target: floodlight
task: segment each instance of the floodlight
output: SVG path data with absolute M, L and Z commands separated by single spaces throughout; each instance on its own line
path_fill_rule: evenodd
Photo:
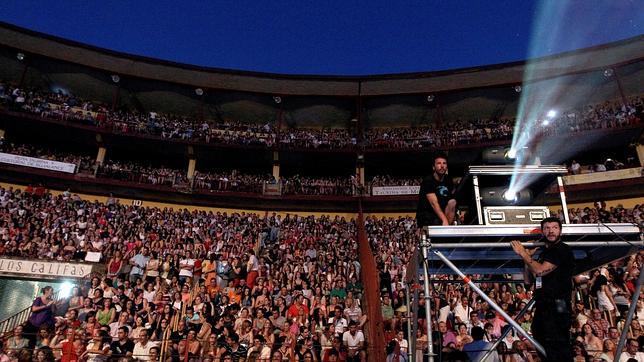
M 508 189 L 503 194 L 503 199 L 506 201 L 511 203 L 515 203 L 517 201 L 518 197 L 517 193 L 514 192 Z
M 62 298 L 67 298 L 71 296 L 71 293 L 74 286 L 74 284 L 68 281 L 66 281 L 62 283 L 61 288 L 59 292 L 59 297 Z
M 120 81 L 120 76 L 115 74 L 111 75 L 111 78 L 114 83 L 119 83 Z
M 603 75 L 606 77 L 610 77 L 614 74 L 614 70 L 611 68 L 607 68 L 609 69 L 605 69 Z
M 482 151 L 482 162 L 485 164 L 498 164 L 502 165 L 509 164 L 513 164 L 516 160 L 519 153 L 517 149 L 514 149 L 509 146 L 495 146 L 487 148 Z
M 502 206 L 525 205 L 530 205 L 533 199 L 532 191 L 528 188 L 519 190 L 511 190 L 507 184 L 506 186 L 487 187 L 481 189 L 481 200 L 484 205 L 489 206 Z
M 512 148 L 508 150 L 507 151 L 505 154 L 505 157 L 508 159 L 516 159 L 517 154 L 517 150 L 514 148 Z
M 281 97 L 279 96 L 274 96 L 273 99 L 276 104 L 280 104 L 282 101 Z
M 543 119 L 541 123 L 542 125 L 543 126 L 548 126 L 550 122 L 548 119 L 544 119 L 544 121 Z
M 205 93 L 204 92 L 202 88 L 196 88 L 195 90 L 195 94 L 199 96 L 201 96 Z
M 427 102 L 431 103 L 432 102 L 434 101 L 435 97 L 434 95 L 428 95 L 427 98 Z
M 557 111 L 553 109 L 552 109 L 548 111 L 547 116 L 548 118 L 552 118 L 556 117 L 557 113 Z
M 514 91 L 517 93 L 521 93 L 522 91 L 522 87 L 521 85 L 517 85 L 514 87 Z
M 16 58 L 21 61 L 24 60 L 25 56 L 25 54 L 21 52 L 19 52 L 16 54 Z

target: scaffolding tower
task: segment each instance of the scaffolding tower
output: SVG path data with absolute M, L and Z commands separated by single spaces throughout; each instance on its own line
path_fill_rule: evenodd
M 434 361 L 434 355 L 431 330 L 432 322 L 431 313 L 430 274 L 449 274 L 456 275 L 505 319 L 514 330 L 532 343 L 539 352 L 545 355 L 545 351 L 537 341 L 508 315 L 473 282 L 468 275 L 477 274 L 490 274 L 494 275 L 511 274 L 522 279 L 524 264 L 520 257 L 511 250 L 510 240 L 520 240 L 525 247 L 538 247 L 544 244 L 536 240 L 541 238 L 540 224 L 483 225 L 484 218 L 479 187 L 479 178 L 487 176 L 507 176 L 517 173 L 532 174 L 538 177 L 540 187 L 539 191 L 543 192 L 556 180 L 558 187 L 565 221 L 562 230 L 562 240 L 572 248 L 576 260 L 575 275 L 582 273 L 635 253 L 643 248 L 642 230 L 635 224 L 570 224 L 562 176 L 568 172 L 563 166 L 531 166 L 519 167 L 508 165 L 506 166 L 471 166 L 461 185 L 471 179 L 476 206 L 477 225 L 442 226 L 429 226 L 422 230 L 419 248 L 422 256 L 419 271 L 423 277 L 423 287 L 425 294 L 425 310 L 427 318 L 429 350 L 429 361 Z M 624 328 L 617 351 L 621 352 L 627 328 Z M 639 286 L 633 298 L 632 306 L 636 304 L 639 293 Z M 626 318 L 629 323 L 633 316 L 634 307 Z M 643 269 L 637 285 L 641 285 Z M 414 335 L 411 344 L 416 344 Z

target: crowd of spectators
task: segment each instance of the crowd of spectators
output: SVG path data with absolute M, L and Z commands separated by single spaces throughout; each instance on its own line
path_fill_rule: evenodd
M 262 193 L 264 184 L 268 183 L 281 183 L 282 194 L 311 195 L 355 195 L 358 187 L 356 177 L 308 177 L 297 175 L 281 178 L 278 182 L 271 174 L 244 173 L 236 170 L 202 171 L 195 171 L 193 182 L 189 181 L 185 170 L 130 161 L 105 160 L 100 166 L 94 161 L 93 156 L 68 153 L 52 148 L 10 142 L 0 137 L 0 152 L 77 164 L 76 173 L 95 174 L 96 177 L 115 179 L 128 182 L 183 187 L 191 187 L 196 190 L 206 190 L 215 192 L 230 191 L 257 193 Z M 617 170 L 625 168 L 635 167 L 637 162 L 634 158 L 629 158 L 625 164 L 615 159 L 608 158 L 603 162 L 599 162 L 586 168 L 573 159 L 568 168 L 570 175 Z M 389 175 L 376 175 L 367 184 L 368 188 L 387 186 L 419 186 L 422 178 L 400 177 Z
M 178 139 L 212 143 L 269 147 L 276 145 L 287 148 L 315 148 L 340 149 L 344 148 L 389 149 L 421 149 L 431 147 L 443 148 L 452 146 L 483 143 L 491 141 L 512 139 L 515 120 L 510 118 L 466 120 L 458 120 L 428 127 L 406 127 L 370 128 L 365 130 L 362 137 L 344 128 L 302 128 L 280 129 L 272 121 L 264 123 L 245 123 L 227 120 L 214 121 L 191 117 L 150 112 L 144 113 L 134 111 L 114 110 L 109 107 L 60 92 L 47 92 L 40 90 L 25 90 L 0 82 L 0 101 L 15 111 L 26 112 L 49 118 L 67 120 L 109 129 L 121 133 L 137 133 L 171 139 Z M 548 133 L 577 132 L 594 129 L 615 128 L 640 123 L 644 107 L 642 97 L 631 97 L 625 105 L 620 102 L 610 102 L 562 112 L 540 131 Z
M 401 177 L 397 177 L 389 175 L 375 175 L 369 183 L 371 187 L 392 186 L 420 186 L 423 178 Z
M 617 128 L 639 123 L 644 113 L 644 100 L 640 97 L 630 97 L 625 105 L 620 101 L 605 102 L 601 104 L 589 105 L 576 109 L 564 111 L 549 121 L 548 128 L 552 133 L 565 132 L 578 132 L 587 130 Z
M 232 191 L 256 193 L 262 193 L 264 184 L 276 182 L 273 176 L 269 174 L 248 174 L 242 173 L 234 169 L 233 171 L 205 172 L 196 171 L 194 177 L 193 188 L 199 190 L 222 191 Z
M 384 128 L 372 128 L 365 131 L 365 144 L 367 148 L 402 149 L 420 149 L 432 147 L 443 148 L 451 146 L 469 144 L 484 143 L 489 141 L 511 139 L 514 127 L 514 119 L 499 119 L 495 120 L 455 121 L 437 126 L 412 128 L 408 127 Z
M 572 223 L 580 224 L 605 223 L 634 223 L 638 225 L 644 226 L 644 204 L 636 206 L 632 208 L 626 208 L 620 205 L 608 207 L 606 206 L 605 202 L 595 202 L 594 207 L 576 208 L 569 209 L 569 216 Z
M 635 157 L 628 157 L 625 163 L 613 158 L 607 158 L 602 161 L 598 161 L 587 165 L 582 165 L 574 159 L 570 162 L 570 166 L 568 166 L 568 170 L 569 174 L 574 175 L 585 174 L 590 173 L 611 171 L 637 167 L 640 165 Z
M 107 178 L 136 183 L 141 183 L 164 186 L 174 186 L 183 183 L 187 183 L 187 173 L 182 170 L 158 166 L 157 167 L 149 165 L 145 166 L 137 162 L 125 161 L 106 160 L 101 164 L 96 164 L 96 177 Z
M 416 350 L 412 351 L 407 325 L 407 313 L 413 306 L 414 285 L 407 284 L 407 266 L 417 246 L 417 233 L 415 221 L 412 217 L 386 218 L 367 217 L 365 221 L 367 236 L 377 261 L 380 274 L 381 306 L 386 339 L 393 342 L 388 351 L 390 356 L 402 356 L 400 360 L 407 360 L 409 354 L 413 352 L 419 361 L 427 351 L 428 341 L 424 292 L 419 288 L 418 301 L 418 326 Z M 626 314 L 640 269 L 644 263 L 644 252 L 577 277 L 577 292 L 575 319 L 571 334 L 575 342 L 576 361 L 599 361 L 601 357 L 606 361 L 617 361 L 614 355 L 617 345 L 616 340 L 624 327 L 623 318 Z M 501 336 L 507 322 L 467 286 L 447 275 L 432 275 L 433 284 L 431 292 L 434 352 L 440 354 L 446 360 L 479 360 L 481 349 L 487 348 Z M 507 279 L 503 276 L 471 275 L 472 280 L 483 280 L 479 287 L 511 316 L 515 317 L 531 298 L 534 287 Z M 644 225 L 644 205 L 637 205 L 632 208 L 608 207 L 601 201 L 593 207 L 568 210 L 573 223 L 621 222 Z M 499 361 L 536 361 L 536 355 L 529 352 L 533 348 L 515 332 L 511 332 L 500 344 L 492 360 Z M 628 331 L 629 345 L 644 346 L 644 334 L 641 327 L 644 322 L 644 304 L 640 297 L 636 316 Z M 516 321 L 529 332 L 532 313 L 527 313 Z M 492 276 L 495 282 L 484 282 Z M 639 347 L 630 347 L 637 351 Z
M 89 253 L 100 253 L 107 273 L 73 289 L 70 298 L 58 303 L 50 302 L 51 289 L 35 301 L 31 323 L 17 328 L 4 339 L 3 350 L 15 359 L 26 360 L 35 346 L 34 358 L 60 358 L 64 361 L 81 360 L 156 360 L 162 355 L 168 361 L 308 360 L 329 361 L 350 359 L 365 361 L 366 355 L 362 327 L 366 320 L 361 308 L 360 265 L 357 260 L 356 226 L 354 221 L 337 217 L 234 213 L 148 208 L 122 205 L 112 197 L 104 203 L 86 201 L 71 193 L 34 195 L 14 189 L 0 188 L 0 256 L 65 261 L 83 261 Z M 40 314 L 50 303 L 58 306 L 58 313 Z
M 355 221 L 340 218 L 287 215 L 208 212 L 124 206 L 112 197 L 104 203 L 86 201 L 71 193 L 34 195 L 18 190 L 0 188 L 0 256 L 66 261 L 83 261 L 89 253 L 100 253 L 107 275 L 93 278 L 88 285 L 78 284 L 70 299 L 57 303 L 60 312 L 45 323 L 35 319 L 6 337 L 3 351 L 18 359 L 36 346 L 36 355 L 93 360 L 119 360 L 130 355 L 142 360 L 156 360 L 160 355 L 169 360 L 219 360 L 276 356 L 285 360 L 333 360 L 336 356 L 364 361 L 367 357 L 362 327 L 367 319 L 361 308 L 362 287 L 357 252 Z M 391 218 L 366 217 L 365 228 L 380 270 L 381 308 L 390 356 L 422 355 L 427 349 L 428 334 L 422 289 L 419 295 L 417 349 L 412 352 L 406 325 L 414 290 L 406 281 L 407 265 L 417 245 L 415 220 L 409 217 Z M 614 340 L 624 326 L 619 323 L 624 315 L 644 256 L 640 254 L 580 276 L 573 335 L 577 352 L 597 358 L 615 352 Z M 500 336 L 506 322 L 466 286 L 446 275 L 434 275 L 431 293 L 433 312 L 431 329 L 437 350 L 446 358 L 460 358 Z M 576 223 L 625 222 L 643 223 L 644 205 L 628 209 L 597 203 L 596 207 L 570 210 L 571 219 Z M 532 288 L 521 283 L 482 282 L 479 286 L 509 314 L 515 317 L 532 295 Z M 513 361 L 532 358 L 529 344 L 512 332 L 501 342 L 498 357 Z M 642 345 L 641 327 L 644 317 L 642 309 L 629 331 L 632 345 Z M 530 312 L 517 321 L 529 331 Z M 471 278 L 484 280 L 486 276 L 476 274 Z
M 361 309 L 360 265 L 357 261 L 355 222 L 339 218 L 220 213 L 124 206 L 111 197 L 105 204 L 85 201 L 70 193 L 35 195 L 0 187 L 0 255 L 68 261 L 84 260 L 88 253 L 100 253 L 108 274 L 74 290 L 70 299 L 57 304 L 62 312 L 44 322 L 33 319 L 25 332 L 20 326 L 1 344 L 10 357 L 21 360 L 35 347 L 37 360 L 61 359 L 114 360 L 131 357 L 149 361 L 164 355 L 169 360 L 216 360 L 252 358 L 299 360 L 367 359 L 364 336 L 361 330 L 366 318 Z M 435 323 L 427 327 L 423 294 L 419 295 L 417 350 L 411 351 L 406 325 L 412 291 L 406 282 L 407 265 L 417 244 L 415 221 L 410 218 L 366 218 L 365 227 L 380 269 L 381 307 L 391 358 L 406 358 L 408 354 L 422 355 L 427 348 L 428 333 L 435 335 L 436 351 L 455 358 L 474 352 L 472 344 L 490 343 L 500 336 L 506 322 L 468 288 L 444 275 L 435 275 L 431 296 Z M 172 138 L 239 144 L 273 145 L 277 142 L 295 147 L 334 148 L 357 144 L 348 132 L 292 130 L 281 136 L 270 124 L 258 126 L 235 123 L 215 124 L 156 114 L 140 114 L 116 111 L 57 93 L 27 92 L 0 84 L 0 97 L 15 110 L 78 121 L 123 132 L 137 132 Z M 629 348 L 637 350 L 644 342 L 641 330 L 644 314 L 638 301 L 638 319 L 630 326 L 620 325 L 644 257 L 640 254 L 588 273 L 579 279 L 574 329 L 576 360 L 615 359 L 615 339 L 622 328 L 629 328 Z M 443 147 L 512 137 L 513 120 L 446 123 L 442 128 L 367 130 L 365 137 L 368 147 L 404 148 Z M 637 97 L 624 107 L 609 103 L 568 112 L 551 121 L 553 132 L 619 127 L 639 122 L 643 101 Z M 167 185 L 188 183 L 184 171 L 159 167 L 147 167 L 129 162 L 107 161 L 96 169 L 96 175 L 133 182 Z M 256 192 L 263 182 L 271 182 L 270 176 L 246 175 L 235 172 L 196 173 L 192 186 L 200 190 Z M 281 179 L 283 194 L 354 195 L 355 178 L 311 178 L 296 176 Z M 593 207 L 569 210 L 573 223 L 632 222 L 643 226 L 644 206 L 607 208 L 600 203 Z M 482 283 L 481 288 L 512 316 L 516 315 L 530 298 L 532 288 L 511 281 Z M 92 168 L 92 158 L 2 142 L 0 151 L 73 163 L 86 170 Z M 497 358 L 513 361 L 531 360 L 527 343 L 511 332 L 501 343 Z M 415 185 L 419 180 L 375 176 L 371 186 Z M 518 320 L 529 331 L 530 312 Z M 51 290 L 45 290 L 44 306 Z
M 8 153 L 78 164 L 78 172 L 93 174 L 99 178 L 107 178 L 127 182 L 148 184 L 173 187 L 182 187 L 215 192 L 237 192 L 262 193 L 265 183 L 278 183 L 271 174 L 261 174 L 243 173 L 237 170 L 225 171 L 196 171 L 192 181 L 188 180 L 186 170 L 167 167 L 162 165 L 156 166 L 133 161 L 113 160 L 106 160 L 101 164 L 97 164 L 90 155 L 80 156 L 40 147 L 33 145 L 9 143 L 0 138 L 0 152 Z M 351 177 L 307 177 L 296 175 L 280 179 L 283 194 L 310 195 L 341 195 L 350 196 L 354 194 L 356 179 Z
M 0 152 L 15 154 L 50 160 L 72 163 L 77 165 L 77 172 L 90 174 L 94 174 L 97 178 L 107 178 L 132 183 L 138 183 L 172 187 L 217 192 L 244 192 L 261 194 L 265 183 L 278 184 L 273 176 L 267 173 L 263 174 L 243 173 L 237 170 L 203 171 L 195 171 L 192 182 L 188 179 L 186 170 L 132 161 L 114 160 L 105 160 L 100 164 L 96 163 L 92 156 L 86 155 L 80 156 L 51 149 L 42 148 L 34 145 L 9 143 L 0 138 Z M 289 177 L 281 178 L 279 182 L 282 188 L 283 194 L 306 195 L 339 195 L 352 196 L 356 187 L 356 177 L 307 177 L 296 175 Z
M 7 141 L 4 137 L 0 137 L 0 152 L 5 153 L 42 159 L 67 163 L 75 164 L 76 168 L 75 172 L 80 173 L 85 173 L 92 172 L 93 162 L 94 164 L 93 157 L 89 155 L 79 155 L 60 151 L 56 149 L 39 147 L 33 145 L 16 143 Z
M 279 180 L 282 186 L 282 194 L 287 195 L 327 195 L 350 196 L 355 194 L 357 185 L 355 177 L 308 177 L 297 175 L 284 177 Z
M 351 147 L 356 146 L 357 140 L 355 136 L 352 136 L 348 130 L 344 129 L 291 129 L 283 133 L 279 140 L 280 145 L 284 145 L 297 148 L 303 148 L 324 149 L 322 148 L 333 149 Z

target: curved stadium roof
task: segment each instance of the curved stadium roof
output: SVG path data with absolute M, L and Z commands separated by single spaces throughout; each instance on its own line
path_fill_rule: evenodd
M 212 89 L 271 94 L 287 95 L 344 96 L 349 97 L 442 92 L 462 89 L 490 87 L 524 82 L 525 61 L 436 72 L 359 76 L 286 75 L 221 69 L 182 64 L 112 51 L 36 32 L 0 22 L 0 45 L 33 54 L 90 67 L 110 73 Z M 531 80 L 536 80 L 635 63 L 644 59 L 644 34 L 636 37 L 616 42 L 533 60 L 535 71 Z

